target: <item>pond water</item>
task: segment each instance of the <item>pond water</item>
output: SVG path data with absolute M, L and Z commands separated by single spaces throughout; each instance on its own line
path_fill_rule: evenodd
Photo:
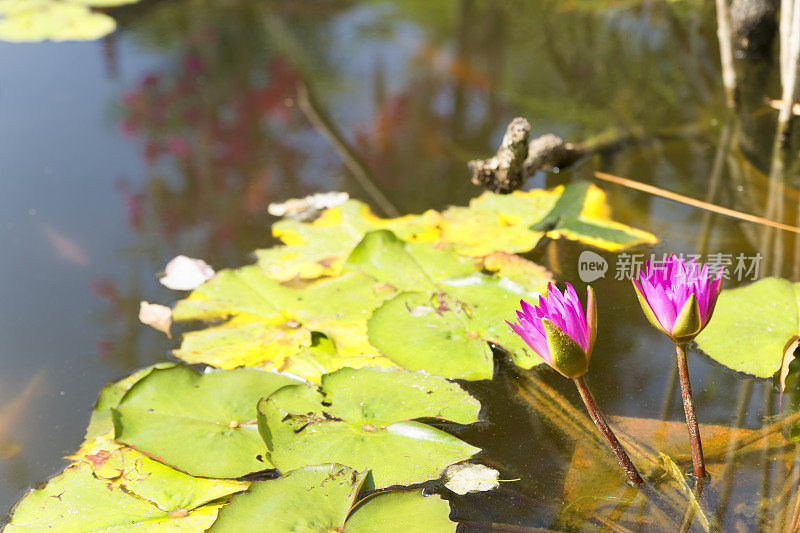
M 741 58 L 749 79 L 740 114 L 728 116 L 722 88 L 713 4 L 692 2 L 485 1 L 321 2 L 212 1 L 147 1 L 111 12 L 121 25 L 112 36 L 91 43 L 0 44 L 0 203 L 0 507 L 8 510 L 25 491 L 59 471 L 82 437 L 94 399 L 102 384 L 163 358 L 179 343 L 138 323 L 139 301 L 173 302 L 181 296 L 159 285 L 156 276 L 175 254 L 202 257 L 217 269 L 252 262 L 251 250 L 271 244 L 266 204 L 319 191 L 340 190 L 380 208 L 353 177 L 353 167 L 296 103 L 297 86 L 302 83 L 313 95 L 318 110 L 358 156 L 359 164 L 402 214 L 464 203 L 482 191 L 470 183 L 466 161 L 493 155 L 511 118 L 524 115 L 537 135 L 552 132 L 572 142 L 621 138 L 618 144 L 566 171 L 534 175 L 526 187 L 552 186 L 591 177 L 595 169 L 797 226 L 798 174 L 770 183 L 770 157 L 776 114 L 761 99 L 780 97 L 779 74 L 772 59 Z M 470 530 L 551 527 L 563 510 L 563 481 L 575 443 L 551 427 L 513 391 L 515 381 L 502 372 L 494 382 L 468 386 L 487 406 L 487 423 L 465 434 L 509 480 L 505 492 L 464 498 L 456 507 Z M 599 334 L 587 380 L 607 415 L 677 420 L 674 430 L 685 437 L 671 342 L 646 323 L 629 282 L 615 278 L 622 254 L 597 251 L 610 263 L 606 277 L 593 283 L 600 304 Z M 760 254 L 759 271 L 742 279 L 775 275 L 798 281 L 800 246 L 790 232 L 776 232 L 608 183 L 595 182 L 607 192 L 615 220 L 655 233 L 663 242 L 639 253 Z M 746 381 L 692 351 L 689 361 L 701 423 L 758 428 L 780 408 L 772 381 Z M 774 516 L 759 514 L 759 499 L 793 501 L 784 492 L 785 463 L 765 453 L 710 475 L 736 478 L 720 514 L 725 531 L 777 528 Z M 578 285 L 580 244 L 554 240 L 528 256 Z M 533 373 L 579 407 L 575 386 L 548 369 Z

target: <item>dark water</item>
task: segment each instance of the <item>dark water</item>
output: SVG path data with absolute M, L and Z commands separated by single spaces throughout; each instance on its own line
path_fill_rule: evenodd
M 789 172 L 777 194 L 782 200 L 768 209 L 770 154 L 775 115 L 760 99 L 779 96 L 778 73 L 770 61 L 742 60 L 750 78 L 742 113 L 728 117 L 721 87 L 713 5 L 677 2 L 404 1 L 400 2 L 179 2 L 142 2 L 114 13 L 122 27 L 107 40 L 88 43 L 0 44 L 0 359 L 0 507 L 7 508 L 31 486 L 57 472 L 80 442 L 92 403 L 102 384 L 164 357 L 177 343 L 137 322 L 139 300 L 169 303 L 179 296 L 157 284 L 156 275 L 175 254 L 202 257 L 218 269 L 251 261 L 250 250 L 271 243 L 266 204 L 319 191 L 342 190 L 371 202 L 331 144 L 313 127 L 296 103 L 296 86 L 307 85 L 325 114 L 401 213 L 464 203 L 481 191 L 470 183 L 465 161 L 493 154 L 511 117 L 527 116 L 535 134 L 554 132 L 574 142 L 628 135 L 632 138 L 568 171 L 535 176 L 527 186 L 552 186 L 606 171 L 743 211 L 797 225 L 797 176 Z M 613 279 L 619 254 L 603 253 L 611 265 L 607 278 L 595 282 L 601 314 L 597 346 L 587 378 L 604 410 L 613 415 L 683 419 L 677 390 L 666 393 L 673 361 L 671 344 L 646 323 L 627 282 Z M 481 500 L 468 519 L 545 527 L 561 503 L 559 479 L 568 464 L 572 445 L 534 419 L 535 413 L 507 400 L 508 389 L 503 381 L 475 389 L 489 406 L 492 424 L 475 439 L 496 443 L 490 453 L 512 478 L 523 478 L 531 502 Z M 759 275 L 780 275 L 797 281 L 797 245 L 789 233 L 765 239 L 764 229 L 602 182 L 617 220 L 651 231 L 662 239 L 655 252 L 763 254 Z M 732 425 L 743 381 L 693 353 L 690 360 L 701 422 Z M 578 244 L 552 243 L 536 257 L 567 280 L 577 280 Z M 754 428 L 778 408 L 768 382 L 753 386 L 742 424 Z M 736 502 L 757 501 L 763 477 L 742 483 Z M 577 403 L 573 384 L 544 371 L 541 378 Z M 751 512 L 740 507 L 729 526 L 755 523 Z

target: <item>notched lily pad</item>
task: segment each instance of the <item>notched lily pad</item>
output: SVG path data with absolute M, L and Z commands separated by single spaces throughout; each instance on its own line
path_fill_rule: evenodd
M 453 269 L 451 278 L 433 272 L 429 265 L 416 259 L 411 251 L 411 244 L 405 243 L 387 232 L 372 232 L 366 235 L 348 262 L 349 268 L 361 268 L 377 279 L 387 281 L 399 279 L 409 292 L 402 292 L 375 310 L 368 323 L 369 341 L 387 357 L 403 368 L 411 370 L 422 370 L 446 377 L 472 380 L 491 379 L 493 370 L 493 357 L 488 342 L 501 346 L 509 352 L 517 365 L 527 369 L 541 362 L 521 340 L 506 328 L 501 318 L 512 316 L 521 298 L 533 298 L 539 295 L 506 278 L 497 278 L 476 272 L 463 276 L 467 272 Z M 538 284 L 530 274 L 525 279 L 528 288 L 544 290 L 552 277 L 542 268 Z M 538 271 L 528 268 L 528 274 Z
M 249 486 L 248 482 L 232 480 L 193 477 L 152 459 L 137 451 L 104 437 L 99 437 L 92 442 L 82 446 L 78 453 L 69 458 L 87 464 L 98 479 L 112 481 L 129 493 L 153 503 L 165 512 L 180 512 L 180 510 L 192 509 L 204 504 L 244 490 Z
M 766 278 L 743 287 L 723 290 L 719 296 L 711 321 L 696 339 L 697 346 L 712 359 L 733 370 L 761 378 L 771 377 L 781 369 L 785 351 L 789 349 L 794 339 L 800 332 L 800 283 L 792 283 L 782 278 Z
M 202 320 L 216 323 L 209 327 L 186 334 L 180 349 L 173 353 L 190 363 L 204 363 L 225 369 L 252 367 L 292 372 L 314 380 L 322 372 L 335 370 L 344 366 L 393 366 L 392 362 L 383 357 L 367 340 L 366 321 L 377 306 L 396 292 L 391 285 L 375 283 L 373 279 L 359 272 L 294 288 L 287 287 L 266 277 L 256 265 L 223 271 L 176 305 L 173 316 L 176 321 L 182 322 Z M 330 340 L 338 358 L 316 358 L 316 364 L 325 367 L 304 374 L 310 350 L 314 347 L 312 338 L 314 332 L 322 333 Z
M 285 386 L 258 404 L 259 429 L 270 451 L 269 458 L 278 469 L 285 472 L 308 465 L 335 462 L 352 465 L 360 470 L 369 469 L 375 487 L 412 484 L 438 478 L 446 466 L 469 458 L 480 450 L 455 437 L 416 420 L 422 418 L 436 418 L 467 424 L 477 420 L 479 403 L 456 385 L 438 377 L 406 372 L 366 369 L 344 369 L 322 377 L 322 388 L 300 385 Z
M 113 432 L 113 425 L 110 409 L 116 407 L 121 399 L 130 389 L 136 383 L 151 373 L 154 369 L 165 369 L 174 367 L 175 363 L 168 363 L 164 362 L 143 368 L 120 380 L 106 384 L 101 390 L 91 415 L 90 421 L 84 439 L 89 442 L 101 435 Z
M 654 235 L 648 232 L 630 227 L 610 219 L 611 210 L 603 190 L 587 182 L 576 182 L 567 186 L 554 209 L 548 214 L 538 227 L 554 226 L 546 234 L 551 238 L 563 238 L 580 242 L 609 251 L 618 251 L 637 246 L 654 244 L 659 241 Z
M 150 502 L 130 494 L 116 482 L 97 478 L 93 475 L 91 466 L 84 463 L 77 463 L 68 467 L 59 475 L 52 478 L 44 488 L 31 491 L 14 509 L 10 522 L 3 530 L 8 533 L 26 533 L 36 531 L 56 531 L 65 533 L 136 532 L 157 533 L 163 531 L 203 532 L 214 522 L 221 504 L 207 504 L 194 509 L 183 509 L 167 512 Z
M 202 375 L 186 367 L 178 366 L 173 368 L 154 370 L 130 389 L 112 411 L 115 439 L 157 460 L 194 476 L 233 478 L 271 468 L 271 464 L 263 457 L 265 450 L 255 425 L 257 401 L 286 385 L 298 382 L 288 377 L 257 370 L 214 371 Z
M 347 257 L 366 232 L 381 229 L 390 230 L 404 241 L 434 243 L 451 246 L 458 254 L 480 258 L 495 252 L 519 253 L 531 250 L 546 235 L 555 238 L 563 237 L 613 251 L 658 242 L 654 235 L 610 220 L 610 210 L 603 191 L 588 182 L 578 182 L 548 190 L 517 191 L 507 196 L 486 192 L 471 201 L 468 207 L 451 207 L 441 212 L 432 211 L 393 219 L 382 219 L 375 216 L 364 203 L 351 200 L 340 206 L 324 211 L 318 219 L 309 223 L 286 220 L 275 223 L 272 233 L 287 245 L 257 251 L 259 263 L 269 277 L 281 281 L 339 275 Z
M 233 498 L 232 502 L 223 510 L 209 531 L 213 533 L 240 532 L 243 524 L 270 524 L 271 530 L 310 533 L 333 531 L 345 533 L 401 532 L 418 533 L 442 533 L 455 531 L 457 525 L 449 520 L 449 505 L 437 496 L 425 497 L 421 491 L 393 491 L 376 494 L 356 502 L 367 474 L 339 464 L 325 464 L 306 467 L 289 472 L 278 479 L 254 482 L 246 492 Z

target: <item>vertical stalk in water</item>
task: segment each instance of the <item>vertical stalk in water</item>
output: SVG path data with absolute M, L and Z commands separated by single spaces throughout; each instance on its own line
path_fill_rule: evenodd
M 642 485 L 644 481 L 630 459 L 624 448 L 606 422 L 602 414 L 599 410 L 585 382 L 582 377 L 574 378 L 577 388 L 590 416 L 600 432 L 608 443 L 617 458 L 620 465 L 625 472 L 628 478 L 634 485 L 638 486 Z
M 686 421 L 688 429 L 693 461 L 693 473 L 696 479 L 702 479 L 706 477 L 706 473 L 698 422 L 697 423 L 688 368 L 685 345 L 676 344 L 677 365 L 680 382 Z

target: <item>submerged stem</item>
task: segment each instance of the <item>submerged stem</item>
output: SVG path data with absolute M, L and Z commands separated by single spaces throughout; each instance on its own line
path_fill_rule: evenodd
M 681 388 L 686 421 L 688 429 L 693 461 L 693 474 L 696 479 L 704 479 L 706 475 L 702 446 L 698 424 L 695 412 L 686 354 L 686 345 L 676 344 L 677 364 Z
M 630 459 L 624 448 L 606 422 L 602 414 L 599 410 L 585 382 L 581 376 L 573 379 L 590 416 L 599 430 L 610 446 L 615 454 L 621 467 L 622 467 L 631 483 L 637 486 L 641 486 L 644 481 Z

